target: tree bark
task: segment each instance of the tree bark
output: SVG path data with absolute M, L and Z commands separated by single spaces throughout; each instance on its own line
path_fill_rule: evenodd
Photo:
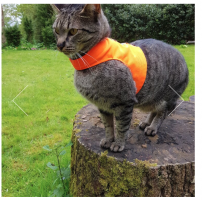
M 4 21 L 3 7 L 1 4 L 2 16 L 2 46 L 6 43 L 6 39 L 5 35 L 4 30 L 3 30 L 5 26 Z
M 140 120 L 146 118 L 146 114 L 134 108 L 132 123 L 127 137 L 125 149 L 119 153 L 114 153 L 109 150 L 103 149 L 99 146 L 99 142 L 104 136 L 104 127 L 99 116 L 99 113 L 96 107 L 90 104 L 82 108 L 77 114 L 75 118 L 72 139 L 73 145 L 71 151 L 71 173 L 70 192 L 72 196 L 106 196 L 157 197 L 161 196 L 166 197 L 174 197 L 195 196 L 195 180 L 194 143 L 194 103 L 187 102 L 183 102 L 163 123 L 155 137 L 145 136 L 143 132 L 138 126 Z

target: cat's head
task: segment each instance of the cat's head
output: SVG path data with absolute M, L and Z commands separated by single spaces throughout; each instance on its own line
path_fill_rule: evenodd
M 72 59 L 75 59 L 83 55 L 88 51 L 96 44 L 104 38 L 110 36 L 110 28 L 106 18 L 103 13 L 100 4 L 54 4 L 54 8 L 58 13 L 57 17 L 53 25 L 53 31 L 56 37 L 58 50 L 62 52 Z

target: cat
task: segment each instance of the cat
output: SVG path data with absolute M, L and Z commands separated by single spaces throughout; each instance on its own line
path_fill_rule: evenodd
M 141 39 L 130 44 L 141 49 L 146 59 L 147 65 L 146 75 L 143 86 L 137 94 L 136 84 L 132 76 L 130 69 L 122 62 L 118 60 L 109 60 L 83 70 L 75 70 L 74 79 L 75 86 L 80 94 L 92 103 L 97 106 L 101 116 L 102 121 L 105 127 L 105 136 L 100 143 L 100 147 L 107 148 L 114 152 L 120 152 L 124 150 L 125 146 L 125 139 L 131 123 L 133 109 L 138 108 L 150 113 L 145 121 L 140 123 L 139 126 L 147 136 L 152 136 L 156 135 L 159 128 L 166 116 L 174 110 L 176 106 L 176 102 L 187 86 L 188 82 L 188 71 L 186 63 L 181 53 L 170 45 L 154 39 Z M 111 30 L 107 20 L 101 8 L 101 4 L 54 4 L 54 8 L 58 13 L 57 17 L 53 25 L 53 29 L 57 42 L 57 48 L 66 55 L 73 61 L 79 59 L 83 61 L 84 65 L 88 65 L 84 57 L 89 51 L 106 38 L 110 36 Z M 114 117 L 116 125 L 116 135 L 114 131 L 115 127 L 114 122 Z

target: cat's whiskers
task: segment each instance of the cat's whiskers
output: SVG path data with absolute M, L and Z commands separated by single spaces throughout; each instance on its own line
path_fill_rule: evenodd
M 87 53 L 82 51 L 79 52 L 83 52 L 81 53 L 85 54 L 90 57 L 97 61 L 97 62 L 99 61 Z M 95 72 L 94 74 L 95 70 L 93 72 L 90 67 L 89 68 L 89 69 L 93 75 L 97 74 Z M 84 58 L 83 59 L 87 62 Z
M 57 59 L 59 51 L 57 50 L 56 49 L 57 54 L 56 52 L 55 57 Z
M 82 51 L 79 51 L 87 55 L 92 58 L 98 62 L 98 60 L 93 57 L 87 53 L 86 53 Z
M 89 69 L 92 75 L 95 75 L 94 71 L 92 70 L 90 65 L 78 52 L 77 54 L 81 59 L 84 63 Z
M 78 63 L 80 67 L 80 71 L 81 69 L 81 67 L 79 61 L 77 59 L 76 55 L 72 55 L 72 58 L 76 60 L 77 60 Z
M 86 66 L 88 66 L 82 57 L 79 53 L 75 53 L 78 55 L 76 56 L 80 56 L 79 57 L 83 62 Z
M 87 67 L 90 67 L 89 63 L 78 53 L 76 53 Z

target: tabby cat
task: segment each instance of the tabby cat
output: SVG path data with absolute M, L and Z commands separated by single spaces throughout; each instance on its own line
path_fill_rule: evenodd
M 163 42 L 153 39 L 143 39 L 131 43 L 132 45 L 140 48 L 144 54 L 146 59 L 147 65 L 146 77 L 143 85 L 140 91 L 136 93 L 137 89 L 130 70 L 124 63 L 118 60 L 109 60 L 83 70 L 75 70 L 74 78 L 76 88 L 81 95 L 98 107 L 103 122 L 105 127 L 105 136 L 100 143 L 101 147 L 108 148 L 112 151 L 117 152 L 123 151 L 125 146 L 125 139 L 130 126 L 132 116 L 133 108 L 139 108 L 150 113 L 145 121 L 140 123 L 139 126 L 147 136 L 154 136 L 165 118 L 176 106 L 176 101 L 185 89 L 188 83 L 188 71 L 187 66 L 183 57 L 178 51 L 171 46 Z M 72 60 L 81 59 L 85 66 L 89 64 L 82 58 L 97 44 L 110 36 L 110 28 L 107 20 L 101 8 L 100 4 L 73 4 L 69 5 L 65 4 L 54 4 L 55 8 L 59 12 L 53 26 L 53 30 L 56 37 L 58 50 L 62 52 Z M 115 118 L 116 128 L 116 135 L 114 132 L 114 122 L 113 118 Z

